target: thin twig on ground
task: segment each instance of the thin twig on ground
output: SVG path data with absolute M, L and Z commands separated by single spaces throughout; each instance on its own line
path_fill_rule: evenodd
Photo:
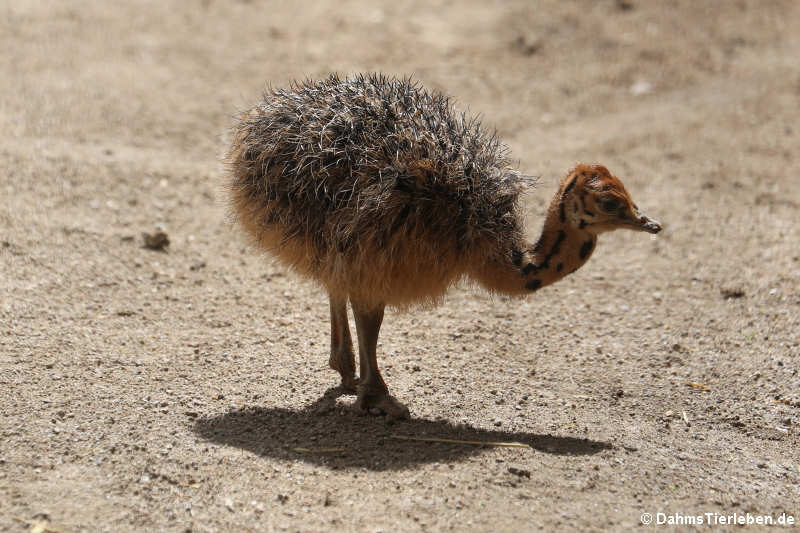
M 531 449 L 531 446 L 523 443 L 515 442 L 503 442 L 481 441 L 475 441 L 429 437 L 420 437 L 396 435 L 392 435 L 392 438 L 396 439 L 429 442 L 436 442 L 458 444 L 465 444 L 479 446 L 506 447 Z

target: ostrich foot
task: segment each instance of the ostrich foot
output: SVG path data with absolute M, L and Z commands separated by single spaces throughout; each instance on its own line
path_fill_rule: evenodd
M 409 419 L 409 409 L 386 391 L 370 391 L 359 386 L 358 395 L 353 407 L 358 414 L 377 414 L 381 412 L 393 419 Z

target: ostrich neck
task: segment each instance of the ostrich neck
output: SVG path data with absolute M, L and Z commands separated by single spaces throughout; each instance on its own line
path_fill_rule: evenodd
M 585 264 L 595 249 L 597 239 L 595 235 L 575 227 L 561 220 L 558 208 L 551 207 L 546 218 L 541 234 L 538 240 L 524 252 L 518 256 L 512 252 L 512 262 L 517 256 L 521 258 L 519 268 L 525 281 L 524 286 L 526 290 L 533 291 L 556 282 Z
M 551 284 L 573 272 L 585 264 L 595 249 L 597 237 L 590 233 L 571 224 L 569 220 L 564 220 L 558 194 L 547 214 L 540 237 L 534 242 L 522 241 L 501 252 L 500 256 L 488 261 L 482 270 L 474 273 L 479 282 L 491 291 L 514 295 L 529 293 Z

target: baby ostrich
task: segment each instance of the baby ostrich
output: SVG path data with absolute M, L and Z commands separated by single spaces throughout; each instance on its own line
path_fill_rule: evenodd
M 409 410 L 390 394 L 377 366 L 376 347 L 385 307 L 438 302 L 453 283 L 467 276 L 492 292 L 521 296 L 538 290 L 579 269 L 593 253 L 598 234 L 620 228 L 657 233 L 662 226 L 640 212 L 621 182 L 602 165 L 579 165 L 567 174 L 550 204 L 540 237 L 531 243 L 524 238 L 519 202 L 526 178 L 512 168 L 504 146 L 477 121 L 454 109 L 448 98 L 409 81 L 373 75 L 341 79 L 335 75 L 323 81 L 298 84 L 287 90 L 271 90 L 255 108 L 243 114 L 235 127 L 229 157 L 232 212 L 255 243 L 298 272 L 319 282 L 328 290 L 331 319 L 330 366 L 340 373 L 344 390 L 358 393 L 354 407 L 361 412 L 376 408 L 393 417 L 406 418 Z M 359 350 L 360 372 L 357 379 L 347 315 L 348 298 L 354 314 Z

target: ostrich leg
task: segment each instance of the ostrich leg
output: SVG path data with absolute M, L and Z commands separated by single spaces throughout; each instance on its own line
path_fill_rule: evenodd
M 346 298 L 329 296 L 331 317 L 331 348 L 329 366 L 340 373 L 342 380 L 342 388 L 349 392 L 355 392 L 358 381 L 355 375 L 355 365 L 353 347 L 348 323 Z
M 360 378 L 358 386 L 358 394 L 354 407 L 361 412 L 365 412 L 372 408 L 378 408 L 391 417 L 398 418 L 409 418 L 409 409 L 388 393 L 388 389 L 379 371 L 376 354 L 377 341 L 384 314 L 384 305 L 374 306 L 366 306 L 351 300 L 357 331 L 360 362 Z

